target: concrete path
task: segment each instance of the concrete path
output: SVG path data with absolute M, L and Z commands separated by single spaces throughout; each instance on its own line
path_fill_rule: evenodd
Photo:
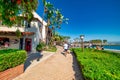
M 104 49 L 106 50 L 114 52 L 120 53 L 120 50 L 110 49 Z
M 14 79 L 15 80 L 83 80 L 79 69 L 74 56 L 72 54 L 68 54 L 66 57 L 62 54 L 60 53 L 64 50 L 60 47 L 57 47 L 58 49 L 56 53 L 50 57 L 40 62 L 32 67 L 31 67 L 26 70 L 25 71 L 23 74 Z

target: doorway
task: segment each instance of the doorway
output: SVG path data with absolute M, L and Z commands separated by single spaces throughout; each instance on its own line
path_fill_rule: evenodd
M 29 52 L 31 51 L 32 43 L 32 39 L 28 38 L 26 38 L 25 41 L 25 50 Z

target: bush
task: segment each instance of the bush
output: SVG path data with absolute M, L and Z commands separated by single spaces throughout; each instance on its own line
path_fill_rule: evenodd
M 36 50 L 39 51 L 40 51 L 44 49 L 45 45 L 43 42 L 41 42 L 37 45 Z
M 76 55 L 78 61 L 82 68 L 82 72 L 86 80 L 120 80 L 120 67 L 119 69 L 120 63 L 120 54 L 118 53 L 116 53 L 108 51 L 102 51 L 91 49 L 84 49 L 84 51 L 83 53 L 81 49 L 72 49 Z
M 0 71 L 2 71 L 6 70 L 10 68 L 12 68 L 19 65 L 24 63 L 26 59 L 27 55 L 27 52 L 24 50 L 10 49 L 6 49 L 8 50 L 0 50 Z

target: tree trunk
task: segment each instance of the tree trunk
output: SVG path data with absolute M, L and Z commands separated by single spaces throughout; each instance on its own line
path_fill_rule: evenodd
M 48 33 L 48 26 L 46 26 L 46 45 L 48 45 L 48 36 L 49 38 Z

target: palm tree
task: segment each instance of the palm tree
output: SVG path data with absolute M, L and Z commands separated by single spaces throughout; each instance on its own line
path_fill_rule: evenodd
M 79 44 L 80 39 L 79 38 L 75 38 L 74 41 L 75 45 L 78 46 Z
M 65 19 L 64 17 L 59 10 L 60 9 L 55 9 L 53 5 L 54 4 L 50 4 L 52 3 L 45 1 L 47 0 L 43 0 L 44 9 L 43 18 L 45 17 L 47 22 L 46 31 L 46 43 L 48 46 L 49 42 L 47 41 L 51 41 L 47 39 L 49 38 L 50 40 L 51 38 L 48 34 L 48 28 L 52 28 L 51 29 L 54 35 L 55 32 L 55 29 L 58 28 L 60 28 L 60 26 L 63 22 L 67 22 L 65 21 L 69 19 Z
M 48 45 L 48 36 L 49 38 L 48 33 L 48 28 L 50 25 L 50 20 L 53 15 L 54 8 L 52 4 L 51 3 L 46 1 L 47 0 L 42 0 L 43 2 L 44 7 L 43 20 L 45 16 L 47 22 L 46 31 L 46 45 Z
M 106 44 L 107 42 L 107 40 L 103 40 L 103 44 Z

